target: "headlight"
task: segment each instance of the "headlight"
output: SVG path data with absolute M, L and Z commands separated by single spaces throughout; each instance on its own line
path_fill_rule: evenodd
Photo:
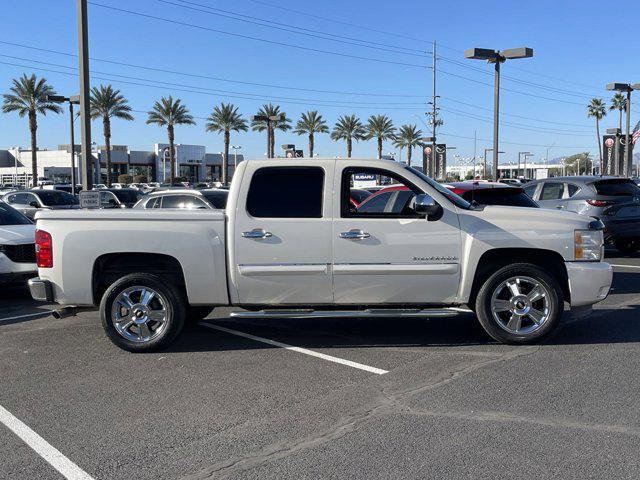
M 600 261 L 602 257 L 603 245 L 603 234 L 602 230 L 575 230 L 574 235 L 574 257 L 576 261 Z

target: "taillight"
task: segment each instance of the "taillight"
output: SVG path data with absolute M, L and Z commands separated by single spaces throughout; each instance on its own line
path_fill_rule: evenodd
M 590 205 L 598 207 L 603 207 L 612 204 L 612 202 L 606 201 L 604 200 L 588 199 L 585 201 Z
M 35 240 L 36 260 L 38 268 L 53 268 L 52 236 L 48 232 L 36 229 L 35 234 Z

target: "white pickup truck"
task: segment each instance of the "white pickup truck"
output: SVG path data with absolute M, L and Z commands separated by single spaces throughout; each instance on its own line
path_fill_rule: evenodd
M 506 206 L 479 206 L 469 203 L 416 170 L 388 160 L 280 159 L 241 162 L 234 176 L 225 210 L 67 210 L 38 212 L 36 242 L 39 277 L 29 281 L 33 298 L 63 305 L 58 315 L 72 314 L 78 309 L 98 307 L 107 336 L 121 348 L 132 351 L 149 351 L 165 348 L 176 339 L 186 321 L 201 319 L 217 306 L 236 306 L 243 309 L 235 314 L 255 317 L 386 316 L 454 316 L 461 305 L 470 307 L 490 337 L 505 343 L 526 343 L 539 340 L 558 325 L 566 303 L 573 307 L 589 306 L 606 298 L 612 281 L 612 267 L 603 261 L 602 222 L 569 212 Z M 353 181 L 366 175 L 399 185 L 360 209 L 349 198 Z

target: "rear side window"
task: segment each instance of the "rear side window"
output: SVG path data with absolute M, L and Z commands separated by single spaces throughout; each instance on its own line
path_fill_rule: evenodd
M 633 181 L 625 179 L 614 179 L 610 180 L 595 181 L 593 185 L 598 195 L 615 196 L 640 196 L 640 189 Z
M 573 197 L 581 189 L 577 185 L 569 183 L 568 185 L 567 183 L 568 193 L 569 197 Z
M 207 207 L 205 203 L 200 199 L 194 196 L 188 195 L 167 195 L 162 197 L 162 208 L 165 209 L 175 208 L 182 209 L 206 209 Z
M 261 218 L 322 218 L 322 211 L 324 176 L 323 168 L 316 167 L 265 167 L 257 170 L 252 177 L 247 198 L 247 211 L 251 216 Z
M 534 195 L 538 184 L 532 184 L 534 185 L 529 185 L 523 188 L 524 192 L 530 197 L 533 198 Z
M 539 200 L 554 200 L 561 199 L 563 195 L 564 187 L 564 183 L 548 182 L 543 185 Z

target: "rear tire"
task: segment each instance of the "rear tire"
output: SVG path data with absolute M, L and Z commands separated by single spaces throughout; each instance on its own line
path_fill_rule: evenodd
M 132 352 L 151 352 L 164 349 L 171 345 L 184 328 L 186 304 L 183 294 L 177 287 L 156 275 L 143 273 L 137 273 L 124 276 L 112 284 L 103 295 L 100 305 L 100 312 L 103 327 L 111 342 L 120 348 Z
M 627 238 L 625 239 L 619 239 L 614 241 L 614 245 L 618 251 L 624 254 L 632 254 L 637 253 L 640 249 L 640 239 L 636 238 Z
M 476 298 L 475 309 L 479 321 L 484 329 L 493 339 L 505 344 L 525 344 L 537 342 L 552 332 L 559 324 L 563 311 L 563 295 L 561 286 L 555 278 L 536 266 L 528 263 L 520 263 L 503 267 L 487 279 L 480 289 Z

